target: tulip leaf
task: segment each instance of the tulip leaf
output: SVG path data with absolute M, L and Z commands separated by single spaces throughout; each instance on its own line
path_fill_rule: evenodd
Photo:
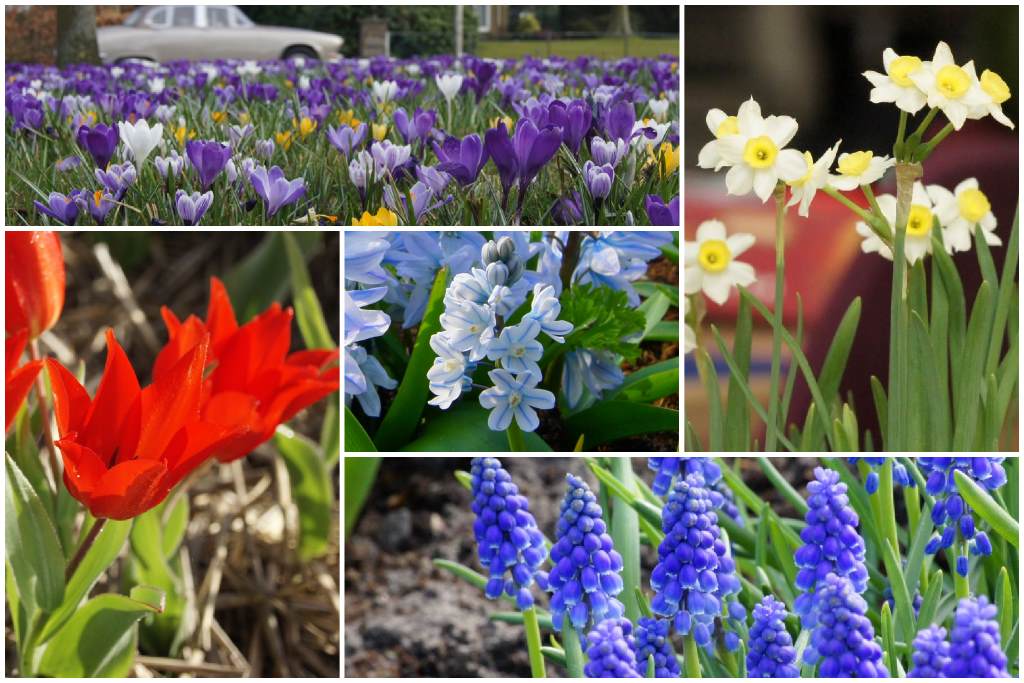
M 320 448 L 324 454 L 324 459 L 328 470 L 333 470 L 337 463 L 340 456 L 340 433 L 339 398 L 336 392 L 327 398 L 325 405 L 325 414 L 319 442 Z
M 431 414 L 423 429 L 414 440 L 399 448 L 403 451 L 478 452 L 508 452 L 509 446 L 505 431 L 491 431 L 487 424 L 488 412 L 472 399 L 465 399 L 462 403 L 455 404 L 450 409 Z M 552 451 L 551 447 L 547 444 L 534 431 L 523 435 L 527 451 Z
M 640 403 L 647 403 L 677 393 L 679 389 L 679 358 L 676 357 L 647 366 L 628 375 L 618 389 L 608 398 L 625 400 Z
M 958 490 L 968 505 L 976 514 L 989 523 L 995 532 L 1015 547 L 1019 547 L 1019 523 L 979 485 L 970 477 L 959 470 L 954 470 L 954 476 Z
M 158 508 L 163 520 L 162 540 L 161 547 L 165 557 L 169 560 L 173 557 L 184 538 L 190 514 L 189 500 L 187 495 L 181 495 L 176 497 L 173 509 L 168 513 L 165 508 L 170 499 L 165 500 Z
M 37 606 L 47 612 L 56 609 L 62 602 L 65 588 L 64 573 L 65 564 L 64 555 L 52 520 L 30 483 L 9 454 L 6 455 L 5 521 L 5 548 L 6 558 L 12 570 L 19 597 L 31 614 Z
M 354 528 L 363 507 L 375 482 L 380 463 L 381 457 L 360 457 L 346 456 L 344 463 L 344 515 L 346 539 Z
M 292 496 L 298 509 L 300 534 L 298 552 L 300 559 L 306 561 L 323 556 L 328 550 L 330 537 L 333 505 L 333 493 L 331 477 L 315 442 L 282 426 L 278 428 L 274 441 L 285 462 L 290 480 Z
M 282 232 L 287 259 L 289 267 L 291 288 L 297 323 L 305 344 L 308 349 L 333 349 L 337 346 L 330 332 L 320 303 L 312 286 L 305 259 L 294 234 L 287 232 Z
M 566 425 L 573 441 L 581 435 L 585 436 L 585 448 L 591 449 L 596 446 L 631 436 L 661 432 L 679 433 L 679 411 L 650 405 L 618 400 L 605 400 L 567 418 Z
M 430 337 L 441 329 L 440 316 L 444 309 L 443 297 L 447 287 L 448 268 L 440 268 L 435 278 L 409 361 L 395 397 L 376 434 L 375 440 L 379 450 L 396 450 L 406 443 L 414 434 L 430 394 L 426 374 L 437 356 L 429 344 Z
M 290 265 L 287 259 L 281 259 L 284 232 L 268 232 L 263 240 L 244 260 L 233 267 L 224 280 L 240 324 L 250 319 L 273 303 L 282 299 L 289 290 Z M 322 236 L 316 232 L 304 231 L 295 233 L 291 236 L 301 250 L 305 260 L 309 261 L 322 246 Z
M 164 608 L 162 591 L 140 585 L 131 591 L 131 597 L 114 594 L 104 594 L 90 600 L 70 618 L 48 643 L 41 659 L 38 671 L 40 675 L 58 677 L 125 677 L 130 671 L 136 644 L 136 624 L 147 615 L 160 613 Z
M 36 642 L 44 643 L 57 633 L 67 620 L 72 617 L 97 581 L 116 559 L 120 555 L 132 526 L 132 521 L 107 520 L 68 582 L 65 590 L 63 602 L 48 618 Z M 94 524 L 99 523 L 89 516 L 88 519 Z
M 377 450 L 374 444 L 358 419 L 352 412 L 347 405 L 345 408 L 345 452 L 372 452 Z

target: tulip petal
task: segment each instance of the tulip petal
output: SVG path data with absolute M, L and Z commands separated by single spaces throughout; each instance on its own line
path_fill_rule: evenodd
M 106 363 L 98 390 L 90 405 L 78 442 L 91 448 L 100 458 L 109 463 L 112 459 L 122 438 L 127 416 L 134 406 L 140 394 L 140 387 L 135 373 L 123 349 L 115 338 L 112 330 L 108 329 L 106 335 L 108 349 Z
M 142 392 L 142 424 L 137 451 L 140 457 L 155 459 L 161 458 L 170 441 L 185 423 L 198 419 L 204 371 L 208 353 L 208 336 L 178 361 L 168 372 L 154 379 L 154 383 Z
M 133 518 L 157 505 L 161 500 L 161 480 L 167 472 L 167 467 L 163 461 L 139 458 L 120 463 L 106 472 L 99 481 L 88 503 L 90 511 L 95 517 L 122 520 Z
M 37 360 L 29 362 L 13 371 L 6 379 L 5 386 L 5 431 L 9 429 L 22 404 L 25 400 L 42 366 L 42 361 Z

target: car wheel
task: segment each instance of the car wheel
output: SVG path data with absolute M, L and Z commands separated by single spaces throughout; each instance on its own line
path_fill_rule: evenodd
M 286 49 L 283 54 L 283 60 L 291 59 L 301 57 L 308 59 L 318 59 L 319 55 L 311 47 L 305 46 L 291 46 Z

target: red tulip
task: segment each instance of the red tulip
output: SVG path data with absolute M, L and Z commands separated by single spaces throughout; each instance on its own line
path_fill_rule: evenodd
M 105 369 L 96 395 L 92 398 L 69 371 L 52 359 L 45 360 L 52 385 L 59 438 L 56 443 L 62 454 L 65 469 L 64 480 L 69 492 L 98 518 L 127 519 L 137 516 L 162 502 L 173 487 L 236 434 L 232 429 L 199 420 L 204 366 L 207 360 L 209 341 L 205 336 L 149 386 L 142 389 L 123 349 L 108 329 L 106 336 L 108 349 Z
M 225 287 L 220 280 L 213 277 L 206 322 L 192 315 L 182 323 L 167 307 L 161 310 L 171 338 L 157 358 L 153 377 L 159 378 L 204 336 L 209 335 L 210 350 L 201 411 L 204 420 L 240 431 L 234 439 L 220 447 L 215 454 L 224 463 L 243 457 L 272 436 L 278 425 L 288 420 L 301 410 L 339 389 L 338 350 L 310 350 L 290 353 L 292 308 L 283 309 L 276 303 L 248 323 L 239 327 Z
M 6 267 L 5 298 L 6 313 L 5 326 L 8 335 L 23 329 L 28 330 L 28 338 L 33 339 L 56 323 L 64 304 L 65 286 L 65 273 L 60 240 L 56 233 L 48 231 L 19 231 L 7 233 L 5 239 Z
M 19 367 L 18 363 L 23 353 L 28 340 L 28 330 L 20 330 L 5 340 L 5 431 L 9 429 L 17 413 L 28 394 L 42 366 L 42 362 L 38 360 L 31 361 Z

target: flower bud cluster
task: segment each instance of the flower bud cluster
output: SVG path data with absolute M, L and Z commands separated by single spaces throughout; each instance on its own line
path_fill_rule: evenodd
M 831 573 L 819 583 L 814 598 L 816 604 L 804 626 L 812 630 L 809 644 L 804 653 L 804 662 L 811 665 L 818 664 L 818 675 L 823 678 L 855 677 L 862 678 L 889 678 L 889 673 L 883 662 L 882 648 L 875 641 L 874 629 L 867 615 L 867 604 L 848 578 Z
M 908 678 L 943 678 L 943 672 L 950 660 L 950 651 L 949 644 L 946 639 L 947 633 L 945 628 L 937 625 L 931 625 L 918 632 L 913 641 L 912 666 L 908 674 Z
M 990 604 L 985 596 L 974 598 L 965 598 L 960 601 L 956 610 L 950 635 L 950 660 L 946 663 L 943 672 L 945 678 L 969 679 L 974 678 L 1008 678 L 1007 658 L 1001 646 L 1001 638 L 995 605 Z
M 653 656 L 654 660 L 654 674 L 656 678 L 680 678 L 681 674 L 679 663 L 671 644 L 670 635 L 671 621 L 650 617 L 639 617 L 635 631 L 635 646 L 637 667 L 641 674 L 646 674 L 649 658 Z
M 587 636 L 587 647 L 586 652 L 588 661 L 584 668 L 584 673 L 587 678 L 643 678 L 638 668 L 634 648 L 634 641 L 631 621 L 622 617 L 603 619 Z
M 865 489 L 869 494 L 873 494 L 877 491 L 879 484 L 879 476 L 876 470 L 883 465 L 888 458 L 884 457 L 849 457 L 848 462 L 855 463 L 859 461 L 864 461 L 871 469 L 865 481 Z M 901 463 L 893 461 L 893 479 L 896 484 L 906 487 L 908 486 L 912 487 L 916 484 L 907 471 L 906 467 Z
M 767 595 L 753 609 L 754 622 L 749 634 L 747 661 L 747 676 L 755 678 L 800 678 L 800 673 L 796 661 L 796 653 L 791 636 L 787 630 L 784 623 L 787 613 L 784 604 L 771 595 Z
M 651 489 L 659 496 L 666 494 L 681 471 L 685 474 L 700 473 L 709 489 L 716 508 L 742 527 L 744 521 L 735 502 L 735 497 L 732 489 L 728 487 L 722 475 L 721 469 L 710 457 L 661 457 L 653 456 L 648 458 L 648 467 L 656 473 Z

